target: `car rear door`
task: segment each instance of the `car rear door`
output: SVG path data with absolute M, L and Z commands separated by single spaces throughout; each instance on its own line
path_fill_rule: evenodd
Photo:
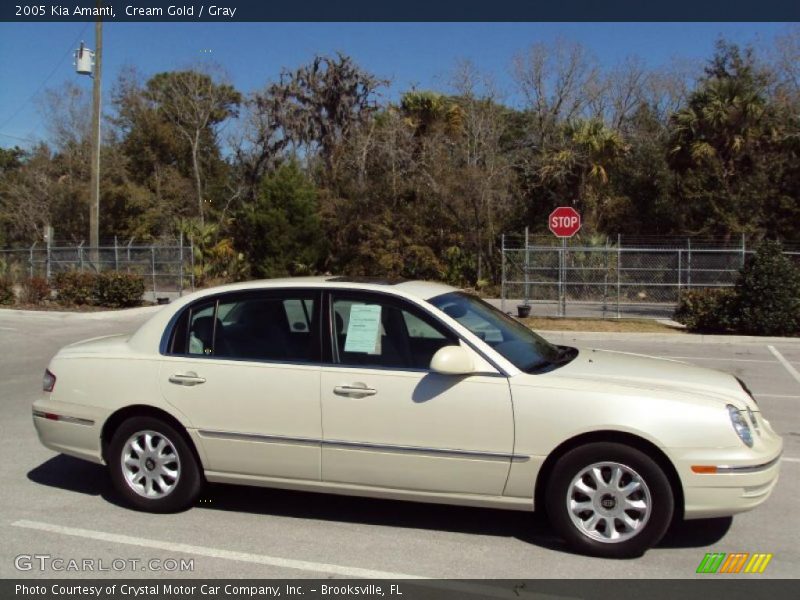
M 160 388 L 165 399 L 189 418 L 205 453 L 207 471 L 240 475 L 313 480 L 320 480 L 320 456 L 321 418 L 319 393 L 320 375 L 320 293 L 313 290 L 285 289 L 222 295 L 192 305 L 177 321 L 160 369 Z

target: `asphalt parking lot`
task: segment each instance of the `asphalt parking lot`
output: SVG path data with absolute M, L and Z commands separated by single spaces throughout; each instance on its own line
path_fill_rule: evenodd
M 772 497 L 760 509 L 729 519 L 686 522 L 673 528 L 659 546 L 636 560 L 614 561 L 577 556 L 566 551 L 543 519 L 536 514 L 353 498 L 231 486 L 209 486 L 195 508 L 176 515 L 149 515 L 119 506 L 103 468 L 53 453 L 39 444 L 31 422 L 31 401 L 38 397 L 43 369 L 59 346 L 89 337 L 132 331 L 153 312 L 150 308 L 111 314 L 101 313 L 77 315 L 0 310 L 0 401 L 4 410 L 0 424 L 0 540 L 0 574 L 1 578 L 114 576 L 137 577 L 282 577 L 589 578 L 691 578 L 706 552 L 769 552 L 775 555 L 762 577 L 796 577 L 800 574 L 799 511 L 800 484 L 800 340 L 758 340 L 718 343 L 693 337 L 565 333 L 548 335 L 556 342 L 670 357 L 735 373 L 749 384 L 764 412 L 785 441 L 781 479 Z M 135 568 L 93 573 L 17 570 L 14 559 L 20 555 L 48 555 L 53 558 L 102 560 L 107 567 L 116 559 L 140 561 Z M 152 572 L 142 565 L 151 559 L 193 559 L 193 570 Z

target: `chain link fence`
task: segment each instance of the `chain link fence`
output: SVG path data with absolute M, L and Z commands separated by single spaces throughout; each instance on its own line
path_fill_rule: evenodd
M 194 290 L 193 246 L 184 244 L 183 240 L 155 245 L 120 244 L 116 240 L 111 244 L 95 247 L 81 245 L 51 245 L 36 243 L 28 248 L 0 249 L 0 276 L 5 276 L 18 283 L 28 278 L 41 277 L 51 281 L 56 274 L 73 270 L 89 272 L 116 271 L 141 275 L 145 285 L 145 300 L 155 301 L 159 297 L 175 297 Z
M 701 288 L 732 287 L 747 256 L 753 253 L 743 237 L 734 242 L 718 240 L 650 238 L 587 240 L 578 238 L 558 240 L 550 236 L 502 236 L 501 308 L 510 311 L 517 305 L 532 305 L 531 314 L 553 316 L 642 317 L 671 318 L 682 290 Z M 800 266 L 800 245 L 786 245 L 786 254 Z

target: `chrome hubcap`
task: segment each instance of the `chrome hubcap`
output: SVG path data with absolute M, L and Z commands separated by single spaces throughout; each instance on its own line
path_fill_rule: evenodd
M 177 484 L 180 476 L 180 460 L 174 445 L 168 438 L 159 432 L 147 430 L 135 433 L 127 441 L 123 448 L 121 459 L 122 472 L 129 487 L 139 495 L 149 499 L 163 498 L 171 493 Z
M 568 513 L 574 525 L 581 533 L 594 540 L 606 543 L 619 543 L 630 539 L 642 531 L 650 516 L 652 508 L 652 501 L 649 488 L 639 474 L 629 467 L 616 462 L 600 462 L 591 465 L 580 471 L 570 484 L 566 500 Z

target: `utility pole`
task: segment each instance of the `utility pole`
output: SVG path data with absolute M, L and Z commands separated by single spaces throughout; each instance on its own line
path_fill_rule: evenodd
M 102 17 L 98 16 L 95 25 L 95 41 L 93 87 L 92 142 L 91 167 L 90 216 L 90 243 L 93 255 L 97 255 L 96 249 L 99 245 L 99 199 L 100 169 L 100 152 L 101 134 L 100 130 L 101 110 L 101 86 L 102 64 Z M 102 1 L 98 0 L 97 7 L 101 8 Z

